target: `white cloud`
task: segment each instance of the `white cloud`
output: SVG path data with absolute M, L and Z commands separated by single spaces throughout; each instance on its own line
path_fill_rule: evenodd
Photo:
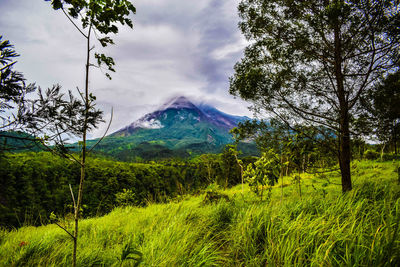
M 234 43 L 225 45 L 226 46 L 220 47 L 219 47 L 212 52 L 212 57 L 217 60 L 220 60 L 225 59 L 232 56 L 232 54 L 235 54 L 241 52 L 248 44 L 248 42 L 244 39 L 246 38 L 238 38 L 238 41 Z

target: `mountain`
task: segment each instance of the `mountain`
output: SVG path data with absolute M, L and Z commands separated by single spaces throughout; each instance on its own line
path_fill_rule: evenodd
M 97 150 L 121 160 L 149 159 L 153 159 L 175 157 L 187 157 L 198 154 L 207 153 L 215 153 L 220 152 L 223 146 L 233 141 L 229 130 L 238 125 L 238 123 L 249 119 L 249 117 L 235 116 L 224 113 L 209 105 L 205 104 L 196 105 L 184 96 L 180 96 L 169 101 L 153 112 L 147 114 L 123 128 L 109 135 L 98 145 Z
M 140 129 L 149 129 L 153 130 L 158 129 L 164 129 L 164 131 L 168 129 L 179 128 L 183 126 L 187 126 L 190 128 L 196 129 L 201 128 L 202 124 L 206 124 L 212 132 L 216 128 L 221 129 L 225 132 L 237 126 L 238 122 L 248 119 L 247 117 L 233 116 L 222 112 L 211 106 L 205 104 L 195 105 L 183 95 L 162 105 L 161 108 L 151 113 L 147 114 L 138 120 L 112 134 L 112 136 L 128 136 L 133 134 Z

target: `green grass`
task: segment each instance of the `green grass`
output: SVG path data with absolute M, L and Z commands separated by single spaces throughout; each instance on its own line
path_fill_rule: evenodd
M 302 175 L 302 198 L 297 187 L 289 176 L 284 178 L 283 196 L 280 185 L 281 181 L 272 189 L 270 199 L 261 203 L 245 184 L 243 191 L 241 185 L 222 192 L 230 197 L 229 202 L 223 199 L 216 203 L 203 203 L 204 195 L 189 196 L 182 200 L 164 204 L 154 204 L 144 208 L 131 207 L 117 208 L 107 216 L 83 220 L 80 225 L 80 232 L 77 262 L 79 266 L 121 266 L 133 266 L 137 260 L 120 258 L 141 258 L 141 266 L 399 266 L 400 262 L 400 188 L 396 171 L 399 163 L 363 161 L 352 164 L 354 190 L 346 195 L 341 194 L 340 178 L 337 172 L 321 175 Z M 26 227 L 11 231 L 0 230 L 0 266 L 62 266 L 71 264 L 72 242 L 66 233 L 55 225 L 49 225 L 38 227 Z

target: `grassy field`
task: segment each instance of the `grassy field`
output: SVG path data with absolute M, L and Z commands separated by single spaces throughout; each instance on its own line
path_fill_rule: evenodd
M 300 197 L 299 187 L 289 177 L 285 177 L 283 191 L 280 182 L 271 191 L 270 197 L 261 202 L 248 188 L 240 185 L 221 192 L 230 198 L 204 203 L 205 195 L 191 196 L 165 204 L 154 204 L 144 208 L 131 207 L 117 208 L 106 216 L 83 220 L 80 225 L 78 266 L 136 266 L 139 262 L 141 266 L 400 266 L 400 260 L 400 188 L 397 171 L 398 162 L 383 162 L 363 161 L 352 163 L 354 190 L 346 195 L 341 194 L 340 178 L 337 172 L 314 175 L 306 174 L 302 176 Z M 72 244 L 71 238 L 56 225 L 26 227 L 13 231 L 0 230 L 0 266 L 66 266 L 71 264 Z

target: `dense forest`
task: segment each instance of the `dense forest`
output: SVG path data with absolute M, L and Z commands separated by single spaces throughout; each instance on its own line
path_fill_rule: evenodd
M 117 161 L 99 156 L 89 158 L 88 162 L 85 200 L 82 213 L 83 217 L 91 217 L 103 215 L 122 205 L 146 206 L 152 203 L 163 203 L 192 194 L 198 194 L 204 191 L 209 185 L 214 184 L 223 188 L 228 188 L 242 183 L 241 168 L 246 169 L 256 164 L 258 157 L 238 157 L 234 146 L 230 145 L 225 148 L 222 154 L 205 154 L 189 159 L 167 159 L 160 161 L 151 161 L 139 163 Z M 46 224 L 50 222 L 50 214 L 54 213 L 61 217 L 66 216 L 72 212 L 71 199 L 69 185 L 75 187 L 79 180 L 79 166 L 73 161 L 57 156 L 50 152 L 30 152 L 6 153 L 2 152 L 0 166 L 1 197 L 0 202 L 0 225 L 6 228 Z M 334 159 L 325 156 L 319 152 L 309 153 L 299 154 L 297 158 L 292 157 L 290 162 L 280 167 L 286 176 L 307 172 L 313 173 L 319 170 L 335 168 Z M 400 159 L 400 155 L 385 152 L 381 155 L 379 147 L 364 144 L 360 147 L 355 147 L 355 159 L 390 161 Z M 307 158 L 307 163 L 302 161 Z M 294 151 L 289 152 L 293 155 Z
M 109 212 L 118 205 L 128 205 L 143 206 L 150 203 L 165 202 L 187 194 L 199 192 L 210 184 L 215 183 L 227 188 L 240 182 L 240 170 L 233 154 L 226 153 L 219 155 L 206 155 L 190 160 L 170 160 L 158 163 L 127 163 L 98 158 L 88 159 L 86 191 L 83 209 L 84 217 L 100 216 Z M 41 225 L 49 222 L 49 216 L 52 212 L 60 216 L 65 216 L 72 212 L 71 199 L 69 185 L 75 186 L 79 180 L 79 167 L 76 163 L 54 155 L 48 152 L 32 153 L 2 154 L 1 158 L 0 179 L 2 186 L 0 190 L 1 195 L 0 204 L 1 213 L 0 218 L 0 225 L 4 227 L 18 227 L 26 225 Z M 254 160 L 249 157 L 247 161 Z

